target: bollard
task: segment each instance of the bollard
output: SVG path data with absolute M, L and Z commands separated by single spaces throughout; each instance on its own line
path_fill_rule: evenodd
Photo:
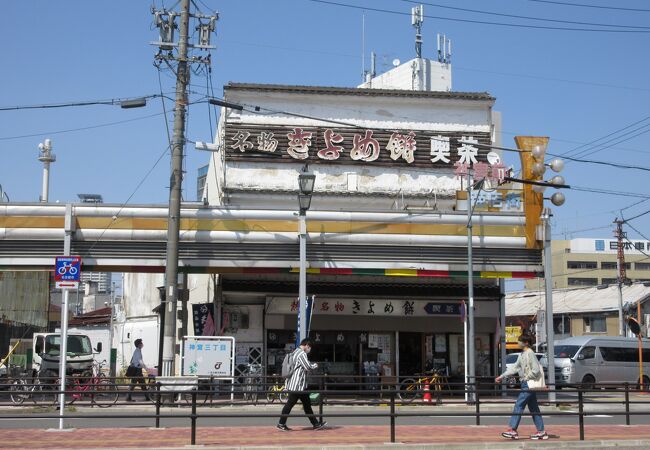
M 584 418 L 583 397 L 583 392 L 581 387 L 578 392 L 579 410 L 579 432 L 580 436 L 579 438 L 582 442 L 584 439 Z
M 626 421 L 626 425 L 630 426 L 630 412 L 629 391 L 629 383 L 626 382 L 624 385 L 625 385 L 625 401 Z
M 160 428 L 160 413 L 161 401 L 160 386 L 160 382 L 155 383 L 155 392 L 156 397 L 155 401 L 156 409 L 155 407 L 156 412 L 156 416 L 155 425 L 156 428 Z
M 197 394 L 196 390 L 192 390 L 192 401 L 191 424 L 191 445 L 195 445 L 196 443 L 196 424 L 197 420 L 196 407 Z
M 480 402 L 478 385 L 475 391 L 475 404 L 476 424 L 477 426 L 480 425 Z
M 320 379 L 319 388 L 321 392 L 320 394 L 319 411 L 319 422 L 322 423 L 323 421 L 323 412 L 324 394 L 323 389 L 324 391 L 324 379 L 322 376 Z
M 390 393 L 391 398 L 390 409 L 390 432 L 391 436 L 390 441 L 391 443 L 395 443 L 395 396 L 396 394 L 394 390 L 391 390 Z

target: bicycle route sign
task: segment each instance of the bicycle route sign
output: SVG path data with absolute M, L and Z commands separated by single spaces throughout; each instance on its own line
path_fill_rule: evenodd
M 60 256 L 55 258 L 55 287 L 58 289 L 77 289 L 79 284 L 81 271 L 81 256 Z

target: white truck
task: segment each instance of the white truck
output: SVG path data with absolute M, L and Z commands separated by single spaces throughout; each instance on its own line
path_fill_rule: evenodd
M 60 333 L 35 333 L 33 337 L 33 360 L 32 367 L 34 371 L 38 372 L 40 376 L 51 377 L 57 377 L 59 374 L 61 335 Z M 93 349 L 91 343 L 90 339 L 87 335 L 79 334 L 68 334 L 67 339 L 67 364 L 66 369 L 67 375 L 69 375 L 91 371 L 93 363 L 93 352 L 101 352 L 102 348 L 101 342 L 97 344 L 97 348 Z

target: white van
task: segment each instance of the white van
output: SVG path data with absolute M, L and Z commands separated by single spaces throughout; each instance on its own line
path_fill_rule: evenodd
M 555 342 L 554 352 L 555 360 L 555 377 L 557 386 L 580 383 L 591 385 L 595 383 L 629 383 L 635 385 L 639 383 L 639 361 L 638 342 L 637 338 L 580 336 L 569 338 Z M 643 339 L 643 383 L 646 390 L 650 384 L 650 340 Z
M 34 333 L 33 338 L 33 369 L 41 374 L 41 376 L 54 377 L 59 375 L 61 333 Z M 66 371 L 69 375 L 91 371 L 93 362 L 93 351 L 89 337 L 81 334 L 69 334 L 67 337 L 67 362 Z M 99 352 L 103 349 L 100 342 L 94 351 Z

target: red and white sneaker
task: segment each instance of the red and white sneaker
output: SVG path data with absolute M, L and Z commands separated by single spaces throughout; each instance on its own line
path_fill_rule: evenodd
M 508 430 L 500 434 L 504 437 L 504 438 L 516 440 L 519 439 L 519 436 L 516 430 L 510 429 L 508 429 Z
M 549 438 L 548 434 L 544 431 L 540 431 L 542 432 L 538 432 L 530 436 L 530 439 L 535 440 L 545 440 L 549 439 Z

